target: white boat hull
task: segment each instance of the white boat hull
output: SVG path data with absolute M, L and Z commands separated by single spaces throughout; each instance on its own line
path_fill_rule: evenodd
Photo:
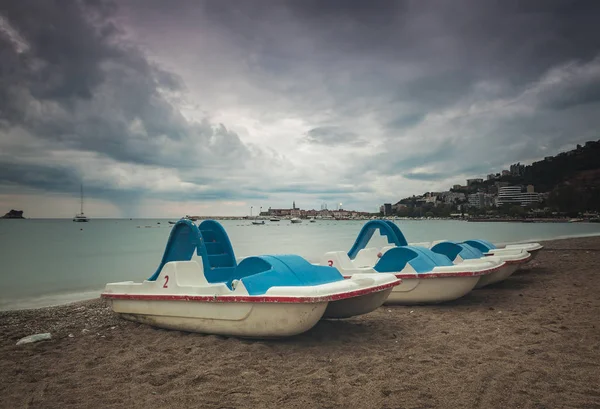
M 503 281 L 512 275 L 514 272 L 518 270 L 521 264 L 514 263 L 512 264 L 506 264 L 494 272 L 480 277 L 479 282 L 475 285 L 475 289 L 478 289 L 488 285 L 497 283 Z M 530 257 L 528 260 L 532 259 Z
M 483 276 L 462 276 L 442 278 L 403 278 L 401 284 L 393 288 L 385 304 L 389 305 L 393 304 L 400 305 L 429 304 L 434 304 L 451 301 L 455 300 L 464 296 L 470 292 Z
M 358 297 L 330 302 L 325 311 L 323 318 L 347 318 L 368 313 L 380 307 L 388 298 L 393 289 L 391 287 L 390 289 L 368 294 Z
M 357 275 L 350 280 L 341 280 L 323 284 L 308 286 L 272 286 L 261 295 L 249 295 L 243 280 L 233 280 L 231 289 L 224 283 L 208 283 L 200 266 L 196 261 L 166 262 L 156 280 L 137 283 L 131 281 L 107 284 L 102 296 L 111 301 L 113 311 L 126 319 L 162 328 L 221 335 L 257 338 L 268 338 L 292 336 L 309 330 L 324 316 L 331 318 L 344 318 L 370 312 L 382 305 L 392 288 L 402 282 L 392 274 Z
M 113 311 L 123 318 L 129 320 L 167 329 L 242 337 L 263 338 L 283 337 L 296 335 L 311 329 L 322 317 L 327 307 L 328 302 L 314 303 L 283 304 L 273 303 L 266 304 L 258 303 L 221 303 L 186 301 L 156 301 L 112 300 Z

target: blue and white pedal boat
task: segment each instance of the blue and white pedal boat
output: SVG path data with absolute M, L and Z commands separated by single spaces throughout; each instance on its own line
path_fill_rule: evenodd
M 348 279 L 367 274 L 391 273 L 402 280 L 401 284 L 393 288 L 385 304 L 415 304 L 438 303 L 455 300 L 469 293 L 478 283 L 482 277 L 494 273 L 504 267 L 505 263 L 497 258 L 468 259 L 456 265 L 447 256 L 422 247 L 401 245 L 402 234 L 396 225 L 388 221 L 374 220 L 365 224 L 349 252 L 340 251 L 328 252 L 320 259 L 320 265 L 335 267 Z M 395 246 L 386 247 L 383 252 L 379 249 L 366 247 L 375 231 L 388 238 L 389 242 Z
M 528 243 L 502 248 L 497 248 L 491 243 L 484 240 L 469 240 L 462 242 L 454 242 L 443 240 L 434 242 L 408 243 L 400 229 L 394 222 L 387 220 L 369 222 L 387 224 L 389 229 L 385 234 L 392 246 L 385 246 L 379 250 L 375 250 L 374 254 L 383 254 L 390 249 L 398 246 L 421 247 L 429 249 L 436 253 L 445 255 L 456 265 L 462 265 L 466 261 L 473 263 L 477 260 L 500 261 L 504 264 L 489 274 L 482 275 L 475 288 L 477 288 L 503 281 L 532 259 L 533 255 L 524 249 L 528 248 L 536 254 L 543 247 L 537 243 Z M 365 227 L 369 226 L 368 222 Z
M 430 249 L 434 252 L 445 255 L 455 264 L 461 264 L 468 260 L 495 259 L 503 261 L 504 265 L 492 273 L 481 277 L 475 288 L 480 288 L 485 286 L 503 281 L 509 277 L 522 266 L 531 260 L 532 255 L 525 250 L 517 249 L 503 249 L 492 252 L 483 252 L 468 243 L 472 241 L 459 243 L 446 241 L 439 242 L 433 245 Z
M 140 283 L 130 281 L 107 284 L 101 297 L 110 300 L 114 312 L 126 319 L 164 328 L 214 334 L 265 338 L 291 336 L 309 330 L 322 318 L 344 318 L 369 312 L 379 307 L 401 281 L 392 274 L 359 274 L 347 281 L 335 268 L 310 264 L 304 258 L 294 255 L 257 256 L 245 258 L 238 265 L 226 232 L 217 221 L 205 220 L 198 226 L 187 220 L 180 220 L 173 227 L 160 266 L 150 278 Z M 194 253 L 201 257 L 202 263 L 192 260 Z
M 543 245 L 534 242 L 514 244 L 508 244 L 503 247 L 499 247 L 488 241 L 480 239 L 475 240 L 469 240 L 462 242 L 476 248 L 486 255 L 500 256 L 504 254 L 509 254 L 510 252 L 521 251 L 527 251 L 531 256 L 528 260 L 528 262 L 536 258 L 539 253 L 543 249 Z
M 528 243 L 510 244 L 500 247 L 488 241 L 480 239 L 472 239 L 461 242 L 461 244 L 466 244 L 479 250 L 486 256 L 500 256 L 518 254 L 521 252 L 528 252 L 531 256 L 525 262 L 529 262 L 536 258 L 543 248 L 543 245 L 533 242 Z M 408 243 L 409 245 L 418 246 L 429 248 L 441 242 L 445 242 L 447 240 L 438 240 L 433 242 L 412 243 Z

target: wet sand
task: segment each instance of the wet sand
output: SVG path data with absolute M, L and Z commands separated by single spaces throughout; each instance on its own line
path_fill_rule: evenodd
M 536 260 L 504 282 L 478 290 L 455 302 L 435 306 L 383 307 L 368 315 L 347 320 L 322 321 L 309 332 L 293 338 L 276 341 L 254 341 L 157 329 L 116 318 L 101 299 L 44 309 L 0 313 L 0 408 L 405 408 L 600 408 L 600 237 L 550 241 Z M 53 340 L 27 345 L 15 346 L 20 337 L 42 332 L 52 332 Z

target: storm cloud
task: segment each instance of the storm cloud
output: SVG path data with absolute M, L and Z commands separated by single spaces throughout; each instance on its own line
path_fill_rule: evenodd
M 340 202 L 359 210 L 376 210 L 379 203 L 430 190 L 443 190 L 464 179 L 498 171 L 512 163 L 534 161 L 599 136 L 600 66 L 599 3 L 586 1 L 430 1 L 259 1 L 247 2 L 221 1 L 42 1 L 0 2 L 0 193 L 9 196 L 22 189 L 42 198 L 45 193 L 74 194 L 82 182 L 90 196 L 116 203 L 123 215 L 141 213 L 160 216 L 166 207 L 152 209 L 152 201 L 212 203 L 206 212 L 242 214 L 247 206 L 286 206 L 294 200 L 306 208 L 318 207 L 322 201 Z

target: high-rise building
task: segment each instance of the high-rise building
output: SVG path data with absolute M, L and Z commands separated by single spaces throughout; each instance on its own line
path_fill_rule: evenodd
M 392 204 L 390 203 L 384 203 L 383 208 L 383 212 L 385 217 L 386 216 L 391 215 L 392 211 Z
M 524 193 L 522 186 L 507 186 L 499 188 L 498 193 L 497 206 L 501 206 L 507 204 L 526 206 L 536 204 L 540 202 L 540 194 L 533 192 L 533 186 L 529 185 Z
M 519 163 L 517 163 L 510 166 L 510 174 L 513 176 L 521 176 L 524 174 L 525 166 L 526 165 L 522 165 Z

